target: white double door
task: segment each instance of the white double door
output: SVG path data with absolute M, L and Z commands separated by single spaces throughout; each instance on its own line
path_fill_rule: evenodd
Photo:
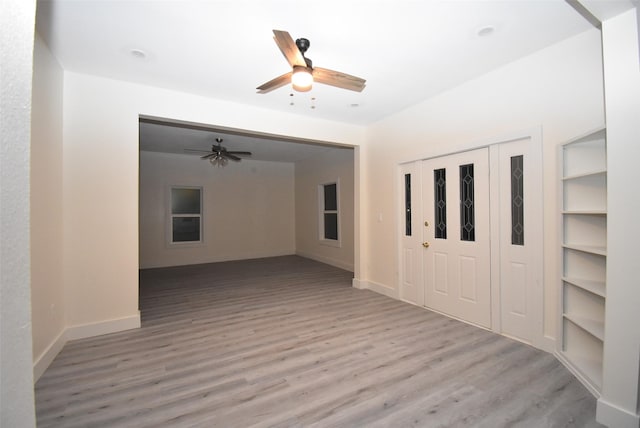
M 542 334 L 542 211 L 540 156 L 529 138 L 412 163 L 401 166 L 401 176 L 404 187 L 402 234 L 400 252 L 400 298 L 536 345 Z M 409 194 L 406 187 L 409 181 L 411 185 Z

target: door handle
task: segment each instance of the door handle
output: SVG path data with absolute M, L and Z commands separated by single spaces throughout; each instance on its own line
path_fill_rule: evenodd
M 430 242 L 423 242 L 422 245 L 424 248 L 428 248 L 430 244 L 428 243 Z

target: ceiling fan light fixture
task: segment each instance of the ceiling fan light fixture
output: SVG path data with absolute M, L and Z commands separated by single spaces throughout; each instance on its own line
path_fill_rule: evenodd
M 313 82 L 313 78 L 312 71 L 309 67 L 298 66 L 294 66 L 293 73 L 291 79 L 293 89 L 299 92 L 306 92 L 310 90 L 312 86 Z
M 214 156 L 209 159 L 209 161 L 213 166 L 218 167 L 223 167 L 227 165 L 229 160 L 219 154 L 215 156 Z

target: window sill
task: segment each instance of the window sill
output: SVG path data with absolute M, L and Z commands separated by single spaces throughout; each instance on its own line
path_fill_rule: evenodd
M 319 242 L 322 245 L 334 247 L 339 248 L 341 248 L 341 242 L 338 240 L 320 239 Z
M 202 241 L 194 241 L 192 242 L 168 242 L 165 246 L 169 249 L 174 249 L 193 248 L 204 247 L 205 243 Z

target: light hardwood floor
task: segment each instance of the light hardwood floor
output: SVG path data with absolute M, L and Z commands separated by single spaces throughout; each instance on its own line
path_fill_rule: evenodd
M 39 427 L 303 427 L 584 427 L 594 427 L 595 399 L 553 356 L 492 333 L 369 291 L 353 289 L 349 272 L 295 256 L 141 271 L 140 302 L 143 323 L 141 329 L 69 342 L 36 384 L 36 410 Z

